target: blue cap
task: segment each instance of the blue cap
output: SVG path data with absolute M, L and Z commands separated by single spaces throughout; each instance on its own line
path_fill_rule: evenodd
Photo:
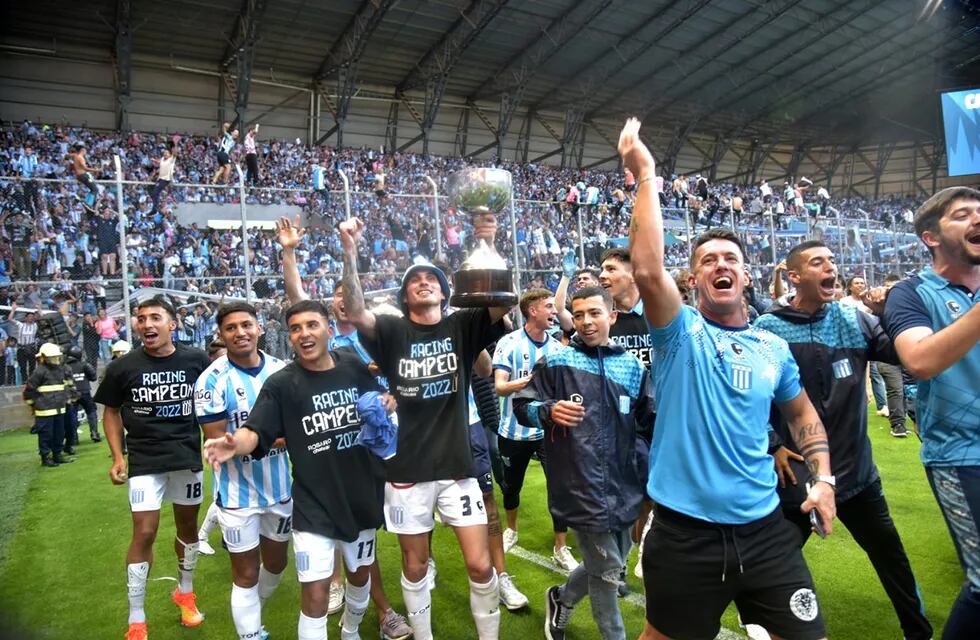
M 417 272 L 427 270 L 434 274 L 438 279 L 443 296 L 442 307 L 443 313 L 448 309 L 450 294 L 450 288 L 448 280 L 444 272 L 433 264 L 423 259 L 418 259 L 418 261 L 407 269 L 402 277 L 401 284 L 398 295 L 398 306 L 407 317 L 408 313 L 407 305 L 404 300 L 409 279 Z

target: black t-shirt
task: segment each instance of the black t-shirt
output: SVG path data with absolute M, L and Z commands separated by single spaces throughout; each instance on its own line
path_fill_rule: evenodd
M 472 457 L 469 434 L 468 386 L 474 361 L 482 349 L 504 334 L 503 322 L 491 323 L 488 309 L 463 309 L 444 318 L 436 325 L 422 325 L 403 318 L 382 315 L 376 318 L 376 340 L 360 336 L 362 344 L 376 361 L 389 382 L 398 403 L 399 433 L 397 454 L 387 462 L 387 479 L 391 482 L 421 482 L 468 477 L 472 475 Z
M 362 423 L 356 406 L 361 394 L 370 391 L 381 391 L 370 372 L 356 354 L 332 351 L 335 367 L 327 371 L 309 371 L 294 361 L 268 378 L 264 383 L 244 427 L 255 431 L 259 437 L 259 444 L 252 453 L 253 458 L 260 459 L 268 452 L 276 438 L 284 437 L 292 468 L 293 529 L 348 542 L 355 540 L 361 530 L 377 528 L 382 524 L 385 474 L 382 461 L 367 449 L 355 443 Z
M 171 355 L 160 358 L 147 355 L 143 349 L 136 349 L 125 356 L 110 363 L 94 397 L 95 401 L 108 407 L 120 408 L 123 425 L 127 433 L 127 445 L 129 453 L 129 476 L 136 476 L 180 470 L 202 470 L 201 437 L 193 406 L 194 385 L 198 377 L 211 363 L 203 351 L 176 344 L 176 350 Z
M 642 306 L 638 305 L 637 309 L 639 313 L 631 311 L 619 310 L 617 316 L 616 321 L 610 328 L 610 339 L 637 357 L 649 371 L 652 365 L 653 351 L 649 328 L 642 312 Z

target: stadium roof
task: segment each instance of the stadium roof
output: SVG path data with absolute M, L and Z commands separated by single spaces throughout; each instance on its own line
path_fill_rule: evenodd
M 129 5 L 133 55 L 155 55 L 210 68 L 233 66 L 244 40 L 254 41 L 253 72 L 256 78 L 318 78 L 334 84 L 338 69 L 355 69 L 358 84 L 416 93 L 499 102 L 502 95 L 536 111 L 574 112 L 585 118 L 620 120 L 624 114 L 637 114 L 671 127 L 687 127 L 738 137 L 779 135 L 782 139 L 820 138 L 858 142 L 874 138 L 934 137 L 939 130 L 937 90 L 980 84 L 980 16 L 966 0 L 670 0 L 322 0 L 120 0 L 5 2 L 3 42 L 81 43 L 113 51 L 116 40 L 114 26 L 119 8 Z

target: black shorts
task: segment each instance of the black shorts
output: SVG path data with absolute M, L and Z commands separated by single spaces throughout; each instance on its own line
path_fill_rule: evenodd
M 799 640 L 815 640 L 827 636 L 811 576 L 803 558 L 798 529 L 784 519 L 780 509 L 759 520 L 741 526 L 719 525 L 686 516 L 660 506 L 655 506 L 652 526 L 644 541 L 643 566 L 647 620 L 658 632 L 679 640 L 711 640 L 719 633 L 721 616 L 730 602 L 736 602 L 743 623 L 759 624 L 777 636 Z
M 229 154 L 223 151 L 218 151 L 216 156 L 219 166 L 227 166 L 230 162 L 230 158 Z
M 489 445 L 486 432 L 481 422 L 473 422 L 469 427 L 473 462 L 472 475 L 476 478 L 483 493 L 493 492 L 493 486 Z

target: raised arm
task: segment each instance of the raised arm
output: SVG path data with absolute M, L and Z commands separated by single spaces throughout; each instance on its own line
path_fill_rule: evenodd
M 801 511 L 808 512 L 812 509 L 817 509 L 827 533 L 831 532 L 833 520 L 836 514 L 836 507 L 833 487 L 827 483 L 815 480 L 819 476 L 832 476 L 828 439 L 825 429 L 806 392 L 802 391 L 792 400 L 777 404 L 788 424 L 791 437 L 800 453 L 813 480 L 811 488 L 806 499 L 801 506 Z
M 339 224 L 340 236 L 344 254 L 343 259 L 343 273 L 342 277 L 344 309 L 349 321 L 354 324 L 360 334 L 370 339 L 374 339 L 376 335 L 375 329 L 376 319 L 373 313 L 366 309 L 362 288 L 360 283 L 357 265 L 357 245 L 360 241 L 363 223 L 359 218 L 353 217 Z
M 569 260 L 569 256 L 567 253 L 562 263 L 563 273 L 555 293 L 555 306 L 560 327 L 567 332 L 572 330 L 573 326 L 572 317 L 566 306 L 568 289 L 570 284 L 571 279 L 575 274 L 577 263 L 574 259 L 574 252 L 570 252 L 573 260 Z
M 639 137 L 640 121 L 631 117 L 626 123 L 620 135 L 619 150 L 625 165 L 636 177 L 636 195 L 630 228 L 630 249 L 633 275 L 644 303 L 645 314 L 649 322 L 656 327 L 664 327 L 676 317 L 681 307 L 681 298 L 674 281 L 664 267 L 664 231 L 659 199 L 655 192 L 655 162 L 651 153 Z
M 300 219 L 297 214 L 293 223 L 286 217 L 280 217 L 276 224 L 277 240 L 282 248 L 282 266 L 287 298 L 291 304 L 303 300 L 309 299 L 309 295 L 304 291 L 296 260 L 295 250 L 305 232 L 299 225 Z
M 894 344 L 902 363 L 917 380 L 928 380 L 938 375 L 967 355 L 980 340 L 980 305 L 974 305 L 969 311 L 951 324 L 937 332 L 927 326 L 914 326 L 900 332 L 894 339 Z

